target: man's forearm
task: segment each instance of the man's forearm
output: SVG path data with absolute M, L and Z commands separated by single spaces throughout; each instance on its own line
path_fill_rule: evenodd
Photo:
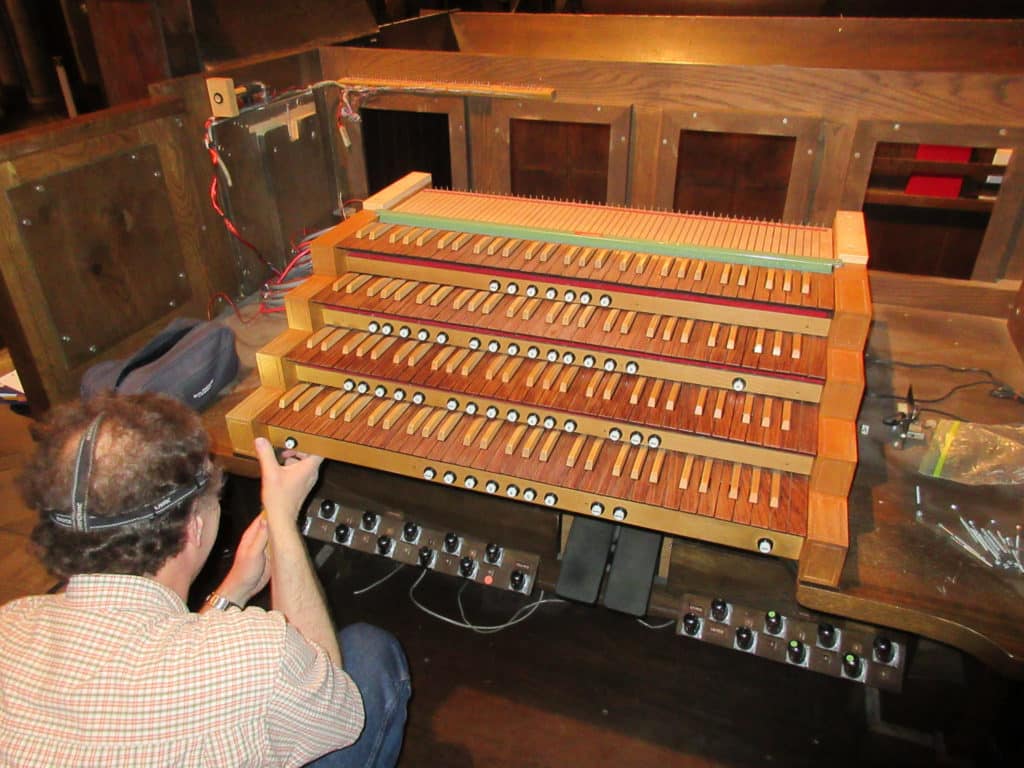
M 290 623 L 308 640 L 322 646 L 336 665 L 341 666 L 341 653 L 320 583 L 301 537 L 293 521 L 268 519 L 270 539 L 271 603 L 273 608 L 282 612 Z

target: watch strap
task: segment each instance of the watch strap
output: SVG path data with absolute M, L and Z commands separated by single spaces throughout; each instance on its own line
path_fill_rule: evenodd
M 241 606 L 225 597 L 214 591 L 209 594 L 205 599 L 205 603 L 215 610 L 221 611 L 225 611 L 232 607 L 241 609 Z

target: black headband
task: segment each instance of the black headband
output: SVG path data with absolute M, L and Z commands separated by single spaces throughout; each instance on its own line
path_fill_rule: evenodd
M 82 532 L 107 529 L 145 521 L 162 515 L 197 495 L 204 489 L 209 479 L 209 474 L 201 469 L 191 483 L 175 487 L 156 500 L 117 516 L 96 516 L 88 513 L 88 499 L 90 475 L 94 456 L 96 439 L 103 416 L 99 414 L 82 435 L 77 451 L 74 476 L 71 493 L 71 514 L 51 510 L 49 517 L 56 525 Z

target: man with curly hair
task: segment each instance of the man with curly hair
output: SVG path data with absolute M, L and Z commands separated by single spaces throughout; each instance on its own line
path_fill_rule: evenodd
M 0 766 L 337 766 L 394 765 L 400 752 L 410 683 L 402 649 L 391 635 L 368 625 L 351 625 L 335 635 L 320 586 L 295 520 L 317 478 L 321 458 L 286 451 L 281 464 L 267 440 L 256 440 L 264 512 L 243 532 L 231 570 L 197 614 L 186 607 L 189 590 L 211 551 L 219 524 L 220 471 L 209 460 L 209 439 L 198 417 L 179 402 L 158 395 L 104 396 L 55 409 L 33 432 L 39 446 L 22 477 L 23 495 L 40 516 L 32 537 L 46 566 L 68 582 L 62 593 L 20 599 L 0 608 Z M 270 582 L 272 611 L 244 606 Z

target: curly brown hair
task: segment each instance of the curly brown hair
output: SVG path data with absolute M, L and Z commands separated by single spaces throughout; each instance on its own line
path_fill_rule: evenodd
M 18 480 L 27 504 L 38 512 L 40 518 L 31 535 L 41 561 L 57 576 L 65 578 L 81 573 L 154 574 L 170 558 L 182 551 L 185 526 L 194 507 L 220 492 L 220 474 L 214 467 L 204 493 L 157 517 L 145 521 L 97 531 L 83 532 L 56 525 L 48 514 L 70 510 L 75 458 L 81 436 L 97 416 L 103 415 L 97 435 L 89 489 L 90 514 L 105 517 L 123 514 L 159 498 L 173 488 L 193 482 L 209 463 L 209 438 L 198 415 L 179 402 L 162 395 L 149 394 L 118 396 L 110 394 L 57 407 L 31 429 L 38 447 Z

